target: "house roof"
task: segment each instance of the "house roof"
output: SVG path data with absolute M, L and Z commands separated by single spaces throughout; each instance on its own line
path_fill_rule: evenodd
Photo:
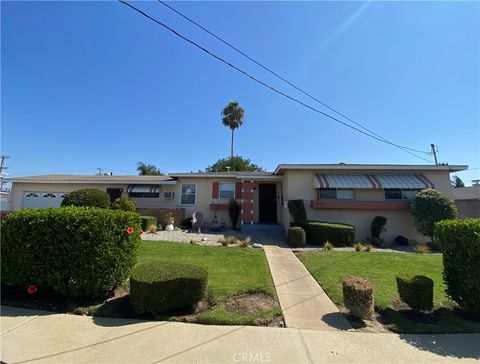
M 202 177 L 211 178 L 224 178 L 247 179 L 257 180 L 261 179 L 276 180 L 280 180 L 281 178 L 280 176 L 276 176 L 271 172 L 263 172 L 265 171 L 257 172 L 238 172 L 234 171 L 232 172 L 203 172 L 181 173 L 170 173 L 169 176 L 175 178 L 193 178 L 197 177 L 204 178 Z
M 286 170 L 346 170 L 350 171 L 355 170 L 369 170 L 392 171 L 426 171 L 433 170 L 455 172 L 468 169 L 468 165 L 403 165 L 381 164 L 352 164 L 340 163 L 338 164 L 279 164 L 273 173 L 274 175 L 282 174 Z
M 454 200 L 471 200 L 475 199 L 480 200 L 480 185 L 476 185 L 472 186 L 458 188 L 454 188 L 453 191 Z
M 176 182 L 174 179 L 168 176 L 141 176 L 135 175 L 123 176 L 101 175 L 74 175 L 52 174 L 47 175 L 29 176 L 8 178 L 9 181 L 16 182 L 41 183 L 81 183 L 79 184 L 95 183 L 108 184 L 113 183 L 136 184 L 175 184 Z

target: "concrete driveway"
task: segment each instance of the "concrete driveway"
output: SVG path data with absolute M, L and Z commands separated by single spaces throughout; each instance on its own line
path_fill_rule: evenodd
M 478 362 L 480 355 L 480 334 L 432 335 L 407 335 L 362 333 L 346 331 L 328 331 L 286 328 L 270 328 L 235 326 L 213 326 L 166 322 L 100 318 L 51 313 L 7 307 L 3 306 L 1 314 L 1 361 L 11 364 L 20 363 L 224 363 L 410 363 Z

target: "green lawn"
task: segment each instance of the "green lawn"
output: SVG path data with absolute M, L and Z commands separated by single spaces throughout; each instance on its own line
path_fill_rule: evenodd
M 327 251 L 317 251 L 315 252 L 302 252 L 297 255 L 312 275 L 336 304 L 343 304 L 342 287 L 342 280 L 344 276 L 352 275 L 364 278 L 374 284 L 374 293 L 375 305 L 383 315 L 388 318 L 390 323 L 388 326 L 391 330 L 402 333 L 429 333 L 480 332 L 480 323 L 465 320 L 451 309 L 444 307 L 438 307 L 447 300 L 442 275 L 443 267 L 442 256 L 438 254 L 430 254 L 426 255 L 416 254 L 361 252 Z M 425 275 L 434 280 L 434 310 L 432 314 L 436 319 L 436 323 L 427 323 L 419 321 L 412 321 L 390 306 L 398 297 L 395 275 L 402 272 Z
M 342 290 L 342 277 L 350 275 L 361 277 L 373 283 L 375 287 L 375 305 L 382 309 L 389 307 L 392 301 L 398 298 L 395 276 L 399 273 L 422 274 L 434 280 L 434 304 L 439 306 L 446 298 L 442 274 L 443 267 L 441 254 L 432 255 L 389 253 L 326 251 L 318 251 L 316 252 L 303 252 L 298 254 L 299 258 L 336 304 L 343 303 Z
M 221 302 L 233 293 L 252 292 L 261 292 L 276 297 L 275 291 L 267 262 L 263 250 L 247 248 L 215 247 L 154 241 L 143 241 L 139 253 L 138 264 L 153 260 L 164 260 L 192 264 L 202 267 L 208 271 L 208 288 L 216 305 L 209 310 L 199 315 L 197 322 L 217 324 L 254 324 L 255 318 L 270 318 L 274 315 L 282 312 L 279 307 L 259 314 L 246 316 L 227 311 L 221 307 Z

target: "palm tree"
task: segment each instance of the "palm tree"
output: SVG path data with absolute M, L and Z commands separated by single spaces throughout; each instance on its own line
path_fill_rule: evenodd
M 223 125 L 229 127 L 232 133 L 231 138 L 231 158 L 233 158 L 234 132 L 234 130 L 242 125 L 244 120 L 244 110 L 240 107 L 238 102 L 232 100 L 223 110 L 221 114 L 222 118 Z
M 156 166 L 148 164 L 146 164 L 142 162 L 137 162 L 137 170 L 139 173 L 139 175 L 162 175 L 162 173 Z

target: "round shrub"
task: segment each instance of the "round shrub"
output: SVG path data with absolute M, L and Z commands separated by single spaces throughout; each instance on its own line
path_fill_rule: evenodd
M 337 246 L 352 246 L 354 242 L 355 232 L 355 227 L 352 225 L 337 223 L 332 223 L 312 220 L 302 224 L 301 227 L 305 230 L 307 243 L 317 245 L 322 245 L 328 241 Z
M 137 211 L 137 207 L 135 201 L 127 197 L 123 197 L 121 198 L 117 198 L 113 203 L 112 201 L 111 208 L 113 209 L 126 211 L 135 212 Z
M 454 219 L 457 217 L 458 211 L 453 201 L 452 201 L 444 194 L 433 189 L 425 189 L 416 194 L 411 206 L 411 211 L 416 229 L 422 234 L 429 237 L 434 241 L 434 224 L 440 221 L 450 219 Z
M 141 222 L 141 228 L 145 231 L 147 231 L 150 225 L 154 225 L 157 226 L 157 217 L 153 216 L 140 216 Z
M 64 198 L 61 204 L 62 207 L 67 206 L 95 207 L 104 208 L 110 208 L 110 198 L 108 194 L 104 191 L 96 189 L 80 189 L 67 194 Z
M 422 275 L 400 274 L 396 276 L 396 279 L 398 292 L 401 300 L 416 311 L 430 311 L 433 307 L 433 291 L 434 283 L 432 279 Z
M 287 234 L 287 240 L 290 247 L 305 247 L 306 245 L 306 235 L 304 230 L 300 227 L 292 227 L 288 229 Z
M 435 233 L 443 251 L 443 262 L 444 270 L 443 275 L 444 281 L 447 287 L 446 291 L 449 296 L 461 306 L 465 308 L 478 317 L 480 316 L 480 219 L 477 218 L 462 220 L 449 220 L 436 223 Z
M 41 290 L 48 288 L 66 296 L 77 297 L 92 297 L 101 295 L 115 288 L 127 279 L 135 263 L 140 241 L 140 223 L 138 214 L 109 209 L 78 207 L 67 207 L 63 208 L 37 209 L 26 209 L 9 214 L 2 224 L 1 245 L 1 278 L 2 284 L 21 287 L 36 286 Z
M 134 311 L 140 314 L 150 314 L 154 315 L 176 309 L 191 307 L 201 300 L 205 295 L 207 284 L 207 272 L 203 269 L 196 266 L 171 262 L 159 261 L 153 261 L 136 266 L 133 271 L 130 278 L 130 300 Z
M 353 316 L 363 319 L 372 317 L 374 313 L 374 285 L 362 278 L 351 276 L 343 277 L 342 283 L 344 304 Z

